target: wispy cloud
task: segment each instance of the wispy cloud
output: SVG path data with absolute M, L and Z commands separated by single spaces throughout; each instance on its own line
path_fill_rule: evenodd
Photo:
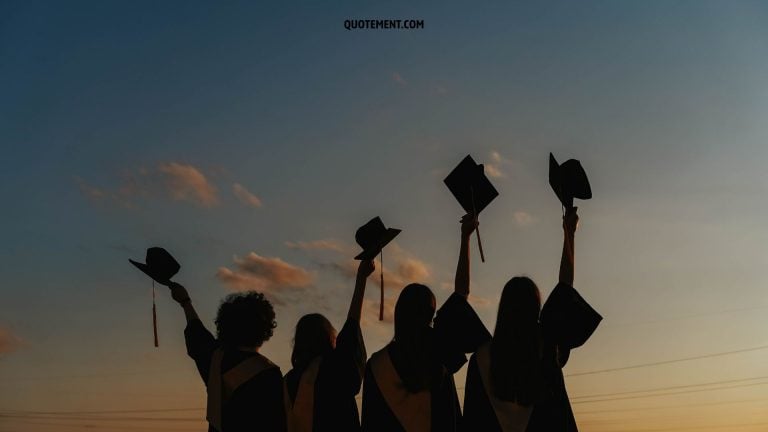
M 187 201 L 205 207 L 212 207 L 219 203 L 216 188 L 212 185 L 201 171 L 194 166 L 171 162 L 160 166 L 159 170 L 165 177 L 168 191 L 173 199 L 179 201 Z
M 385 286 L 399 291 L 409 283 L 430 283 L 432 276 L 431 269 L 429 265 L 402 248 L 393 241 L 386 248 L 385 255 L 386 255 L 384 268 Z M 357 268 L 360 261 L 350 258 L 337 258 L 330 262 L 320 263 L 321 266 L 335 271 L 344 278 L 352 279 L 356 277 Z M 372 278 L 375 285 L 380 286 L 382 281 L 379 275 L 381 271 L 381 262 L 378 256 L 374 261 L 376 266 L 376 270 Z M 344 252 L 352 248 L 345 245 L 339 245 Z
M 391 76 L 392 81 L 401 86 L 407 85 L 407 82 L 402 76 L 399 72 L 393 72 Z
M 169 197 L 172 201 L 186 202 L 207 208 L 218 206 L 221 202 L 218 190 L 212 179 L 226 170 L 219 167 L 207 171 L 211 176 L 206 175 L 200 167 L 172 161 L 158 164 L 155 168 L 140 167 L 135 169 L 126 169 L 119 173 L 119 184 L 114 187 L 97 186 L 78 176 L 74 177 L 75 183 L 82 194 L 90 201 L 116 205 L 126 208 L 135 208 L 144 200 L 151 198 L 162 198 Z M 262 207 L 262 200 L 240 183 L 232 183 L 232 191 L 235 199 L 242 204 L 251 207 Z
M 258 290 L 266 292 L 271 295 L 273 299 L 281 300 L 281 290 L 288 288 L 298 289 L 310 286 L 314 280 L 313 274 L 301 267 L 287 262 L 278 257 L 265 257 L 252 252 L 243 257 L 234 256 L 234 270 L 227 267 L 221 267 L 217 270 L 216 277 L 230 289 L 236 291 Z
M 535 222 L 535 218 L 529 213 L 525 211 L 515 211 L 513 214 L 513 218 L 516 224 L 522 227 L 531 225 Z
M 22 345 L 22 340 L 6 327 L 0 325 L 0 357 L 1 357 L 10 353 L 18 350 Z
M 440 85 L 436 85 L 434 86 L 433 87 L 433 92 L 439 95 L 444 95 L 448 93 L 448 91 L 446 87 Z
M 262 206 L 262 202 L 261 199 L 252 193 L 246 188 L 239 183 L 235 183 L 232 188 L 234 194 L 241 203 L 247 206 L 257 208 Z
M 333 239 L 323 239 L 325 240 L 308 241 L 298 241 L 294 242 L 290 241 L 285 242 L 285 244 L 288 248 L 309 251 L 313 250 L 341 252 L 345 250 L 344 246 L 339 242 Z
M 81 192 L 88 198 L 94 201 L 98 201 L 102 200 L 107 197 L 107 193 L 103 190 L 97 187 L 93 186 L 89 184 L 79 176 L 75 176 L 74 178 Z
M 149 195 L 150 186 L 149 183 L 148 171 L 143 168 L 136 171 L 125 170 L 119 174 L 120 180 L 119 186 L 115 189 L 109 189 L 92 185 L 82 178 L 78 176 L 73 177 L 81 193 L 92 202 L 100 202 L 117 205 L 126 208 L 131 208 L 135 207 L 135 200 L 140 197 L 145 197 Z
M 512 160 L 504 157 L 498 151 L 492 150 L 489 155 L 491 161 L 484 164 L 485 171 L 490 177 L 497 178 L 502 178 L 507 176 L 505 169 L 511 164 Z
M 363 308 L 361 315 L 361 325 L 366 326 L 381 322 L 389 324 L 394 323 L 394 307 L 397 299 L 390 297 L 385 297 L 383 320 L 379 322 L 380 302 L 377 300 L 364 299 Z

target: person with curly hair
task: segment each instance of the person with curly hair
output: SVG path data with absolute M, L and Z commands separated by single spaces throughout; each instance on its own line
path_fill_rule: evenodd
M 228 295 L 219 308 L 215 321 L 217 332 L 216 338 L 207 330 L 196 313 L 186 289 L 181 284 L 171 283 L 170 288 L 173 299 L 182 306 L 187 320 L 187 325 L 184 332 L 188 355 L 194 360 L 207 389 L 207 419 L 209 423 L 209 432 L 272 431 L 278 432 L 287 431 L 282 378 L 280 368 L 258 352 L 263 343 L 270 339 L 276 326 L 275 313 L 271 303 L 261 293 L 253 291 Z

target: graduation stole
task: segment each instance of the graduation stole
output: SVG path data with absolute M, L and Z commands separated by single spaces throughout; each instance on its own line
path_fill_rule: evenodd
M 423 390 L 414 394 L 408 391 L 395 369 L 386 347 L 372 355 L 370 360 L 371 370 L 377 385 L 386 403 L 406 432 L 431 432 L 431 390 Z
M 490 378 L 490 343 L 487 343 L 479 348 L 475 356 L 483 387 L 501 428 L 502 432 L 524 432 L 526 429 L 534 405 L 524 406 L 512 401 L 505 401 L 497 398 L 493 393 Z
M 314 406 L 315 386 L 317 377 L 322 359 L 319 355 L 309 364 L 300 377 L 297 392 L 294 400 L 291 405 L 289 401 L 289 394 L 285 387 L 286 401 L 286 410 L 288 422 L 288 432 L 312 432 L 313 428 Z
M 277 366 L 259 353 L 243 361 L 222 375 L 221 366 L 224 350 L 217 348 L 212 355 L 207 384 L 207 409 L 206 420 L 218 431 L 222 431 L 222 408 L 223 402 L 229 399 L 236 389 L 263 371 Z

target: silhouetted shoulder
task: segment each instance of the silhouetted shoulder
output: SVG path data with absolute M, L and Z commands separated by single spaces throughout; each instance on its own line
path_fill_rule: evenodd
M 465 297 L 454 293 L 445 302 L 437 312 L 434 321 L 434 331 L 438 353 L 448 371 L 455 373 L 467 362 L 466 353 L 474 353 L 479 346 L 491 339 L 491 335 Z
M 593 333 L 603 318 L 573 287 L 560 282 L 554 289 L 543 306 L 540 320 L 546 335 L 550 338 L 560 347 L 566 349 L 572 349 L 583 345 Z

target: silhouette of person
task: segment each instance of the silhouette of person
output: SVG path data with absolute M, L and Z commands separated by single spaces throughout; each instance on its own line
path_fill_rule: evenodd
M 542 308 L 539 290 L 533 281 L 526 277 L 513 277 L 504 287 L 499 305 L 496 326 L 492 338 L 481 346 L 471 357 L 467 372 L 464 406 L 464 425 L 466 431 L 540 432 L 576 432 L 577 428 L 566 390 L 562 370 L 569 357 L 570 350 L 582 345 L 592 334 L 602 318 L 573 288 L 574 268 L 574 236 L 578 221 L 576 207 L 568 207 L 563 218 L 564 240 L 558 283 Z M 463 285 L 456 290 L 469 291 L 469 260 L 460 258 L 456 282 Z M 463 226 L 473 224 L 471 216 L 464 216 Z M 469 248 L 462 245 L 461 257 L 467 256 Z
M 360 326 L 361 311 L 367 279 L 375 269 L 373 260 L 362 260 L 358 267 L 355 287 L 345 324 L 337 336 L 334 328 L 325 316 L 316 313 L 303 316 L 297 323 L 291 360 L 293 368 L 284 376 L 289 399 L 287 407 L 289 428 L 292 432 L 335 431 L 360 431 L 359 414 L 355 397 L 360 391 L 366 359 L 366 353 Z
M 396 303 L 394 315 L 394 339 L 381 350 L 373 354 L 367 363 L 363 388 L 362 419 L 362 430 L 367 432 L 428 431 L 452 432 L 459 430 L 461 419 L 460 405 L 453 376 L 467 361 L 465 353 L 474 352 L 482 342 L 486 341 L 490 336 L 477 315 L 467 302 L 467 293 L 456 290 L 435 314 L 436 304 L 435 296 L 427 286 L 413 282 L 403 289 Z
M 223 300 L 216 317 L 217 339 L 205 328 L 192 305 L 189 295 L 182 285 L 171 282 L 170 286 L 172 298 L 182 306 L 187 320 L 187 325 L 184 332 L 188 354 L 195 362 L 201 377 L 207 386 L 207 419 L 209 423 L 209 432 L 262 431 L 286 432 L 282 375 L 278 367 L 258 352 L 263 343 L 271 337 L 276 326 L 275 313 L 271 304 L 262 294 L 254 291 L 229 295 Z

